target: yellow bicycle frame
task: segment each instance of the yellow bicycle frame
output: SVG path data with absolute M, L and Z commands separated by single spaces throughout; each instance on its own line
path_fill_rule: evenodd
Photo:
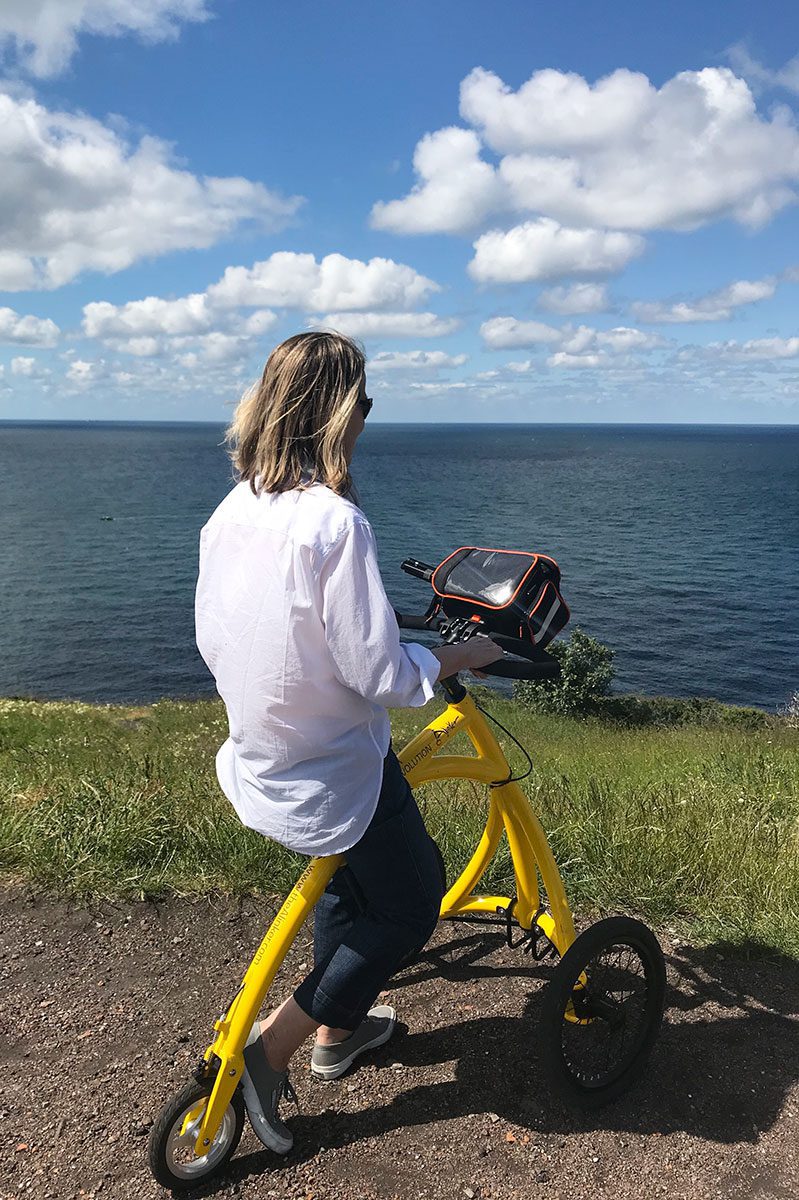
M 573 919 L 557 867 L 543 830 L 518 784 L 508 781 L 511 774 L 504 752 L 474 700 L 467 694 L 453 701 L 397 755 L 406 778 L 412 789 L 436 780 L 470 779 L 490 787 L 490 803 L 485 829 L 470 861 L 442 900 L 440 918 L 449 919 L 477 913 L 509 913 L 523 930 L 537 925 L 562 956 L 575 939 Z M 312 859 L 273 920 L 226 1013 L 213 1025 L 217 1036 L 202 1058 L 209 1067 L 217 1060 L 219 1064 L 212 1092 L 185 1116 L 181 1133 L 205 1111 L 194 1149 L 198 1156 L 206 1155 L 243 1073 L 243 1046 L 287 951 L 333 875 L 346 859 L 340 855 Z M 507 835 L 515 876 L 516 898 L 474 893 L 497 849 L 503 832 Z M 467 733 L 477 755 L 439 754 L 440 749 L 459 732 Z M 544 885 L 551 913 L 541 910 L 538 876 Z

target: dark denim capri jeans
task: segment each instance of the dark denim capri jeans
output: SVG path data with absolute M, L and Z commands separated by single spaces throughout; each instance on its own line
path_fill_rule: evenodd
M 361 1023 L 375 999 L 405 958 L 424 947 L 437 923 L 444 888 L 436 847 L 426 830 L 417 804 L 391 746 L 384 761 L 382 785 L 375 814 L 360 841 L 346 852 L 346 864 L 335 873 L 315 909 L 314 930 L 314 968 L 293 994 L 297 1003 L 313 1020 L 330 1027 L 354 1030 Z

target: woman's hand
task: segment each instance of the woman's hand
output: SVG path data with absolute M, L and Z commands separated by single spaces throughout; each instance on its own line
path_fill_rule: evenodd
M 477 678 L 486 678 L 485 673 L 478 671 L 480 667 L 486 666 L 503 658 L 503 650 L 487 636 L 478 633 L 467 641 L 433 648 L 432 653 L 438 658 L 441 665 L 440 678 L 446 678 L 463 670 L 470 670 Z

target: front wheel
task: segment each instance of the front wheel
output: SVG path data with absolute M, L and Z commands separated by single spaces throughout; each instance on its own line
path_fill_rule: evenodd
M 195 1143 L 213 1083 L 190 1082 L 163 1110 L 151 1131 L 149 1143 L 149 1163 L 152 1174 L 162 1187 L 176 1191 L 192 1189 L 221 1173 L 236 1150 L 242 1134 L 244 1122 L 244 1104 L 240 1088 L 237 1088 L 224 1115 L 218 1132 L 204 1155 L 199 1158 L 195 1153 Z M 181 1133 L 185 1119 L 192 1116 L 185 1130 Z
M 552 1090 L 568 1103 L 592 1110 L 619 1097 L 642 1073 L 661 1026 L 664 1006 L 666 977 L 663 954 L 653 933 L 641 922 L 625 917 L 612 917 L 596 923 L 577 938 L 560 960 L 544 993 L 539 1026 L 542 1065 Z

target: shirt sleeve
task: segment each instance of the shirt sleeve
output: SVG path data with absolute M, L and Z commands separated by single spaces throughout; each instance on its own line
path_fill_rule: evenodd
M 421 706 L 433 697 L 433 686 L 441 670 L 438 659 L 426 648 L 418 644 L 400 644 L 399 629 L 394 611 L 387 598 L 379 571 L 374 535 L 367 521 L 356 520 L 326 554 L 320 572 L 322 615 L 327 643 L 337 678 L 345 685 L 367 699 L 386 708 Z

